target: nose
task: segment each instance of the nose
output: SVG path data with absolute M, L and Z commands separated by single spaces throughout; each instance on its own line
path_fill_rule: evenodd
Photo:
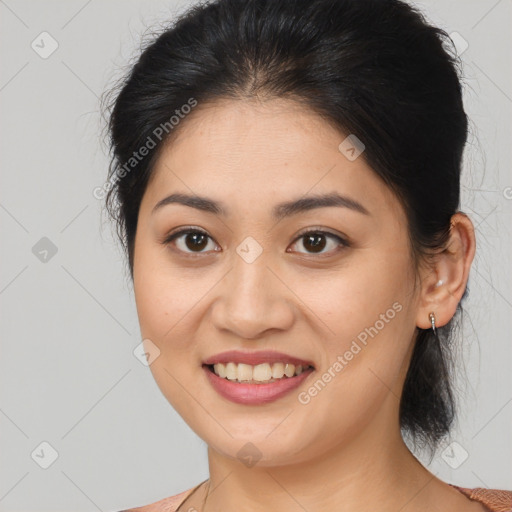
M 222 280 L 216 288 L 218 294 L 212 306 L 211 318 L 215 327 L 223 331 L 229 331 L 239 338 L 244 339 L 256 339 L 264 337 L 267 331 L 282 331 L 290 329 L 293 323 L 296 310 L 293 303 L 293 294 L 267 260 L 262 255 L 250 264 L 235 255 L 233 267 Z

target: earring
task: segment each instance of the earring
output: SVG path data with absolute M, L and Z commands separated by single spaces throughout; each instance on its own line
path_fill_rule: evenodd
M 429 314 L 429 318 L 431 322 L 432 328 L 434 335 L 436 334 L 435 321 L 435 316 L 434 312 L 432 312 Z

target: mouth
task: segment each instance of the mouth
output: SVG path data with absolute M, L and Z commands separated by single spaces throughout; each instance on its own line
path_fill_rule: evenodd
M 275 400 L 287 394 L 297 387 L 315 371 L 313 363 L 286 354 L 268 351 L 251 353 L 236 351 L 229 351 L 212 357 L 203 362 L 202 366 L 211 385 L 221 396 L 235 403 L 250 405 L 264 404 Z

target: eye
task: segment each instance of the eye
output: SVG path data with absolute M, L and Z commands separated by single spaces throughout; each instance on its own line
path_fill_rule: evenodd
M 187 227 L 176 232 L 168 234 L 162 242 L 165 246 L 171 244 L 175 246 L 179 252 L 185 253 L 187 255 L 200 254 L 208 252 L 208 241 L 213 239 L 204 231 L 200 229 L 191 227 Z M 307 250 L 306 254 L 318 254 L 323 255 L 330 252 L 336 252 L 344 247 L 348 247 L 349 243 L 339 236 L 329 232 L 317 229 L 309 230 L 302 233 L 295 239 L 294 244 L 298 243 L 302 239 L 302 246 Z M 214 246 L 209 248 L 217 253 L 220 249 L 215 249 L 215 244 L 211 244 Z M 331 250 L 323 251 L 326 247 L 329 248 L 329 240 L 331 243 Z
M 319 254 L 323 255 L 330 252 L 337 252 L 344 247 L 348 247 L 350 244 L 339 236 L 329 232 L 320 230 L 310 230 L 300 234 L 298 238 L 295 240 L 294 244 L 301 240 L 302 240 L 302 246 L 308 250 L 307 254 Z M 321 251 L 329 245 L 327 240 L 331 240 L 331 249 L 324 252 Z
M 189 227 L 170 234 L 161 242 L 165 245 L 168 245 L 174 242 L 174 244 L 180 252 L 191 254 L 196 253 L 200 254 L 207 251 L 202 250 L 208 246 L 208 239 L 212 240 L 210 236 L 205 232 L 197 228 L 191 228 Z M 214 252 L 219 250 L 214 248 Z

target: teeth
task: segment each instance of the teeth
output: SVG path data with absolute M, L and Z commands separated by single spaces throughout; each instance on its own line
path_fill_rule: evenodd
M 226 369 L 226 365 L 222 364 L 218 364 L 216 369 L 215 372 L 218 376 L 222 378 L 226 378 L 227 374 Z
M 265 363 L 254 366 L 254 368 L 249 366 L 252 370 L 253 375 L 252 376 L 253 380 L 260 381 L 266 381 L 272 379 L 272 372 L 270 364 Z M 240 378 L 240 373 L 239 376 Z
M 262 382 L 272 382 L 285 376 L 289 378 L 299 375 L 304 371 L 310 367 L 301 365 L 295 366 L 295 364 L 278 362 L 273 364 L 265 363 L 253 366 L 247 364 L 230 362 L 226 364 L 220 363 L 213 365 L 214 373 L 222 378 L 226 378 L 231 381 L 264 383 Z
M 252 380 L 253 376 L 253 370 L 252 366 L 245 364 L 239 364 L 237 370 L 237 376 L 239 380 L 243 381 L 247 381 Z
M 233 380 L 237 379 L 238 373 L 237 369 L 237 365 L 234 363 L 230 362 L 226 364 L 226 378 L 229 380 Z
M 295 365 L 291 364 L 286 364 L 285 367 L 284 372 L 287 377 L 291 377 L 294 375 L 295 371 Z
M 284 375 L 284 364 L 282 363 L 274 363 L 272 366 L 272 377 L 275 378 L 282 378 Z

